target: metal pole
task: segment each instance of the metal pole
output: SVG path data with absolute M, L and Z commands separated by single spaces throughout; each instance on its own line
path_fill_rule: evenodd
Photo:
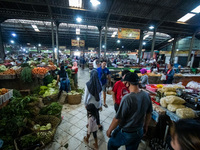
M 98 57 L 100 58 L 101 57 L 102 45 L 102 27 L 100 27 L 102 26 L 98 27 L 99 31 L 99 50 Z
M 55 62 L 55 58 L 54 45 L 54 29 L 53 20 L 51 20 L 51 24 L 52 36 L 52 43 L 53 57 L 53 62 Z
M 3 61 L 5 57 L 5 52 L 3 42 L 2 36 L 1 23 L 0 26 L 0 57 Z
M 174 57 L 176 50 L 177 36 L 175 36 L 173 42 L 172 50 L 170 59 L 170 63 L 174 63 Z
M 105 31 L 105 42 L 104 55 L 105 60 L 106 59 L 106 55 L 107 47 L 107 29 L 108 27 L 106 22 Z
M 191 40 L 190 45 L 188 56 L 187 65 L 188 63 L 189 62 L 191 58 L 191 54 L 192 50 L 195 37 L 195 33 L 196 34 L 195 32 L 192 36 Z
M 140 64 L 142 58 L 141 57 L 142 48 L 143 44 L 143 37 L 144 35 L 143 30 L 140 30 L 140 35 L 139 48 L 138 57 L 139 59 L 138 64 Z
M 58 66 L 60 62 L 59 53 L 59 44 L 58 35 L 59 37 L 58 33 L 59 23 L 57 22 L 55 23 L 56 27 L 56 42 L 57 56 L 57 64 Z
M 153 58 L 153 54 L 155 45 L 156 35 L 156 30 L 158 29 L 154 29 L 152 43 L 151 52 L 150 57 Z

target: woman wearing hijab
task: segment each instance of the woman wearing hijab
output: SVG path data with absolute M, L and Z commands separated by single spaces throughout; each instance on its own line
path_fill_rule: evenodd
M 146 88 L 146 84 L 147 86 L 149 84 L 148 79 L 147 73 L 147 69 L 143 68 L 140 70 L 140 71 L 142 75 L 141 78 L 140 84 L 141 88 Z
M 84 97 L 84 102 L 85 106 L 86 106 L 92 103 L 93 104 L 94 104 L 96 108 L 97 118 L 97 124 L 100 130 L 102 130 L 102 126 L 100 124 L 99 110 L 102 110 L 102 105 L 101 96 L 102 86 L 98 77 L 98 73 L 97 70 L 92 70 L 90 78 L 90 80 L 86 83 Z
M 73 80 L 74 79 L 75 88 L 76 87 L 77 89 L 78 85 L 77 73 L 78 71 L 77 62 L 74 62 L 73 65 L 72 69 L 72 73 L 74 76 Z

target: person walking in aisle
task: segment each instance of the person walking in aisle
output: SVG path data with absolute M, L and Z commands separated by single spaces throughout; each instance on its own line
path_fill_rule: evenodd
M 97 63 L 97 58 L 95 58 L 93 62 L 93 68 L 96 69 L 98 68 Z
M 125 75 L 124 81 L 126 81 L 125 85 L 129 90 L 131 92 L 123 97 L 116 115 L 113 119 L 111 124 L 108 130 L 107 131 L 107 136 L 111 138 L 109 139 L 108 144 L 108 150 L 117 150 L 120 146 L 124 145 L 126 146 L 126 150 L 137 150 L 138 147 L 143 135 L 147 133 L 149 123 L 151 119 L 152 105 L 152 103 L 149 94 L 144 91 L 139 89 L 139 78 L 137 74 L 135 73 L 129 73 Z
M 119 107 L 122 97 L 129 93 L 129 90 L 125 87 L 125 83 L 126 83 L 124 80 L 125 75 L 131 71 L 127 70 L 124 70 L 122 73 L 122 80 L 117 81 L 113 87 L 112 91 L 112 95 L 114 103 L 114 108 L 116 112 L 117 114 L 117 112 L 119 108 Z
M 104 102 L 103 106 L 107 108 L 108 107 L 106 103 L 106 93 L 107 81 L 108 78 L 109 82 L 109 86 L 111 86 L 111 81 L 110 72 L 108 68 L 106 68 L 106 61 L 102 61 L 101 66 L 97 69 L 98 73 L 99 80 L 100 80 L 102 85 L 103 95 Z
M 87 112 L 88 123 L 87 126 L 87 136 L 84 137 L 84 140 L 87 145 L 89 143 L 89 139 L 91 134 L 92 133 L 95 140 L 95 143 L 93 144 L 95 148 L 95 150 L 99 149 L 98 148 L 98 143 L 97 132 L 98 128 L 97 121 L 97 117 L 96 108 L 94 104 L 90 103 L 90 104 L 86 106 Z
M 90 80 L 86 83 L 84 97 L 84 101 L 85 107 L 90 104 L 94 104 L 96 109 L 97 116 L 96 120 L 97 118 L 97 124 L 100 130 L 102 130 L 102 125 L 100 124 L 100 120 L 99 111 L 103 110 L 102 109 L 102 103 L 101 96 L 102 86 L 98 77 L 98 73 L 97 70 L 92 70 L 91 73 Z

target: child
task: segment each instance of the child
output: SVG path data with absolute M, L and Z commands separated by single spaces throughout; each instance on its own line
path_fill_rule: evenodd
M 90 103 L 90 104 L 86 106 L 87 111 L 88 121 L 87 127 L 88 129 L 87 134 L 87 138 L 85 135 L 84 140 L 86 143 L 89 143 L 89 138 L 91 133 L 93 133 L 93 136 L 95 140 L 95 143 L 93 144 L 96 150 L 98 149 L 98 144 L 97 133 L 98 127 L 96 119 L 97 117 L 95 116 L 97 116 L 96 112 L 96 108 L 94 104 Z

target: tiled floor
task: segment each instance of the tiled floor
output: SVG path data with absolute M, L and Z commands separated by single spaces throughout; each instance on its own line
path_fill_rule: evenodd
M 77 105 L 73 105 L 65 104 L 63 107 L 62 113 L 63 119 L 61 123 L 58 127 L 58 128 L 54 137 L 54 141 L 52 143 L 45 147 L 45 150 L 92 150 L 94 141 L 93 136 L 90 137 L 90 140 L 88 145 L 86 145 L 83 141 L 83 137 L 86 136 L 87 129 L 86 126 L 87 122 L 86 111 L 82 100 L 81 104 Z M 106 132 L 115 114 L 115 110 L 114 112 L 112 97 L 109 95 L 107 95 L 107 100 L 108 108 L 104 107 L 102 112 L 100 112 L 100 116 L 101 124 L 104 126 L 103 131 L 98 131 L 97 138 L 98 136 L 99 146 L 99 150 L 106 150 L 107 148 L 107 143 L 109 139 L 106 135 Z M 85 83 L 89 80 L 89 70 L 87 69 L 83 70 L 79 69 L 78 76 L 78 80 L 79 88 L 83 88 L 85 87 Z M 145 150 L 148 149 L 144 147 L 144 144 L 141 143 L 139 149 L 140 150 Z M 121 146 L 120 150 L 125 150 L 125 148 Z M 66 148 L 65 144 L 69 146 Z

